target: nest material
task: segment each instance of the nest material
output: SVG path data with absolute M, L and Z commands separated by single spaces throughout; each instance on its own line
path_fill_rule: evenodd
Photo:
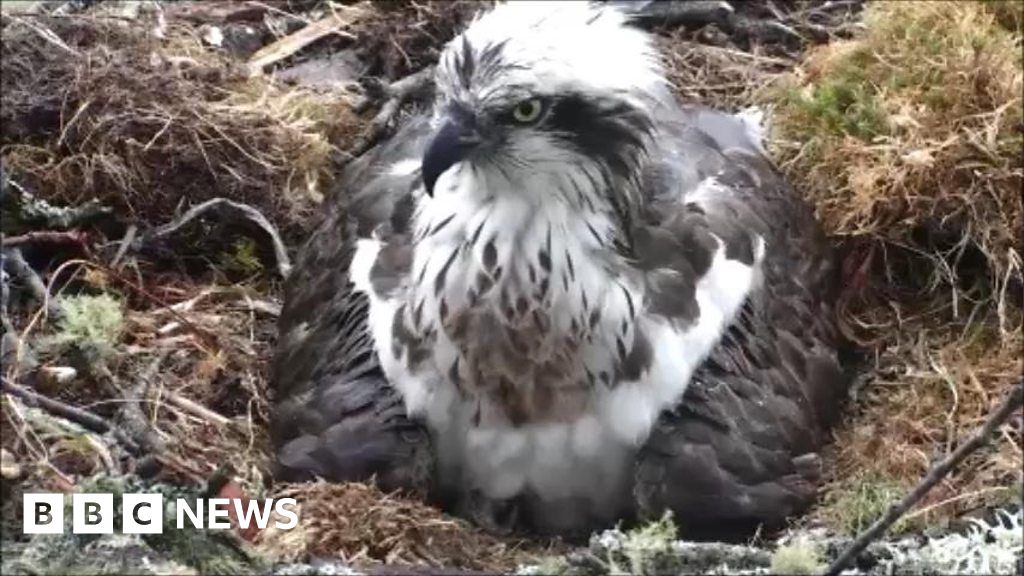
M 851 532 L 864 527 L 980 422 L 1022 375 L 1022 247 L 1024 167 L 1024 117 L 1020 21 L 1000 13 L 1006 3 L 879 2 L 866 8 L 864 33 L 853 40 L 813 49 L 796 72 L 760 96 L 773 104 L 774 152 L 788 175 L 810 198 L 827 230 L 838 238 L 844 262 L 840 315 L 842 331 L 871 356 L 862 368 L 870 383 L 857 393 L 846 423 L 837 433 L 831 485 L 818 515 Z M 1022 477 L 1021 421 L 1016 419 L 992 448 L 946 479 L 902 525 L 904 529 L 946 519 L 979 507 L 1019 500 Z
M 359 36 L 358 51 L 362 59 L 367 65 L 367 74 L 394 80 L 410 75 L 436 63 L 444 44 L 464 29 L 475 15 L 487 9 L 494 2 L 473 0 L 431 0 L 427 1 L 401 0 L 374 4 L 375 10 L 366 18 L 357 23 L 355 32 Z
M 1021 252 L 1019 233 L 1024 225 L 1020 191 L 1024 180 L 1022 90 L 1021 35 L 998 25 L 986 3 L 890 3 L 875 4 L 865 12 L 867 32 L 856 40 L 823 46 L 810 54 L 801 70 L 771 96 L 782 97 L 774 118 L 778 154 L 789 176 L 811 196 L 828 231 L 840 236 L 870 236 L 903 246 L 919 246 L 926 235 L 953 250 L 961 241 L 982 252 L 990 273 L 989 285 L 1000 289 L 1007 274 L 1015 278 L 1020 290 Z
M 526 562 L 536 562 L 542 550 L 534 544 L 528 549 L 524 543 L 505 540 L 485 534 L 464 520 L 453 518 L 418 500 L 382 492 L 374 486 L 359 483 L 337 484 L 318 482 L 314 483 L 284 485 L 277 488 L 274 498 L 295 498 L 300 507 L 298 528 L 290 531 L 278 531 L 268 528 L 258 537 L 257 544 L 269 556 L 287 560 L 310 558 L 339 558 L 349 565 L 415 565 L 438 569 L 458 568 L 491 572 L 507 572 Z
M 343 97 L 330 98 L 276 85 L 264 77 L 250 78 L 220 55 L 204 47 L 195 32 L 180 25 L 150 30 L 150 22 L 126 22 L 100 13 L 70 17 L 5 17 L 3 22 L 2 101 L 2 155 L 5 168 L 45 200 L 75 205 L 93 197 L 124 210 L 133 220 L 161 224 L 179 208 L 218 196 L 252 204 L 289 232 L 300 228 L 330 176 L 331 137 L 350 128 L 355 119 Z

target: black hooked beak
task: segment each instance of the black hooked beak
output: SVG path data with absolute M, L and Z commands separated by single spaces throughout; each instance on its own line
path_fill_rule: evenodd
M 423 157 L 422 164 L 422 178 L 428 195 L 433 196 L 434 188 L 437 180 L 444 172 L 455 164 L 465 159 L 469 152 L 479 143 L 480 139 L 475 129 L 470 122 L 460 122 L 456 120 L 448 119 L 433 137 Z

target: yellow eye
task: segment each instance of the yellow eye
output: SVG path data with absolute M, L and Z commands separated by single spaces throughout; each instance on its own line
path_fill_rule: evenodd
M 512 116 L 515 121 L 522 124 L 529 124 L 537 121 L 543 113 L 543 104 L 541 100 L 537 98 L 532 98 L 518 103 L 512 112 Z

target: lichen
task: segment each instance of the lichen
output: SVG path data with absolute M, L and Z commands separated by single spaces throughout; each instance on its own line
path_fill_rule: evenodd
M 823 569 L 818 548 L 806 538 L 800 538 L 790 543 L 779 546 L 772 555 L 771 562 L 771 570 L 773 574 L 789 574 L 793 575 L 812 574 L 819 573 Z
M 202 496 L 199 492 L 160 484 L 146 484 L 133 477 L 115 477 L 100 475 L 82 481 L 77 488 L 78 492 L 113 494 L 115 503 L 114 534 L 71 534 L 71 497 L 65 499 L 64 534 L 33 535 L 27 542 L 4 542 L 2 573 L 6 575 L 53 574 L 171 574 L 239 575 L 265 572 L 268 567 L 264 561 L 243 548 L 226 532 L 191 528 L 177 529 L 175 503 L 178 498 L 194 499 Z M 162 534 L 128 535 L 119 533 L 122 524 L 119 506 L 122 494 L 127 492 L 161 493 L 164 497 L 163 530 Z
M 56 332 L 43 340 L 44 347 L 54 354 L 70 353 L 79 353 L 87 362 L 95 362 L 107 360 L 114 355 L 122 333 L 124 322 L 120 301 L 107 294 L 98 295 L 79 295 L 58 297 L 57 303 L 62 313 L 57 324 Z

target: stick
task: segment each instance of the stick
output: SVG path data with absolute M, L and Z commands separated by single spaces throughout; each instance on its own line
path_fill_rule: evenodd
M 232 421 L 228 418 L 176 393 L 172 392 L 164 396 L 168 401 L 183 410 L 203 420 L 225 427 L 232 425 Z
M 3 246 L 8 247 L 24 244 L 32 244 L 36 243 L 49 244 L 73 244 L 84 247 L 87 236 L 85 233 L 77 230 L 70 231 L 33 231 L 20 235 L 5 237 L 0 240 Z
M 151 385 L 153 379 L 166 356 L 166 352 L 157 355 L 141 376 L 135 383 L 124 390 L 122 395 L 125 401 L 119 412 L 119 419 L 121 423 L 138 445 L 148 452 L 163 453 L 166 449 L 165 444 L 150 424 L 142 405 L 147 399 Z
M 365 136 L 350 149 L 349 153 L 351 158 L 359 157 L 375 145 L 390 132 L 403 105 L 410 100 L 424 96 L 432 90 L 434 85 L 434 67 L 430 66 L 383 87 L 383 91 L 387 99 L 376 116 L 372 120 Z M 369 105 L 369 100 L 357 106 L 357 110 L 364 109 Z
M 109 421 L 91 412 L 45 396 L 15 384 L 4 377 L 0 377 L 0 388 L 4 392 L 23 399 L 28 403 L 43 409 L 55 415 L 78 424 L 91 431 L 102 434 L 109 431 L 132 452 L 138 452 L 138 446 L 120 430 L 111 425 Z
M 856 538 L 854 542 L 831 564 L 824 576 L 836 576 L 872 542 L 879 537 L 952 470 L 969 455 L 986 444 L 993 432 L 1024 404 L 1024 380 L 1021 380 L 1009 393 L 1001 406 L 991 414 L 981 428 L 976 431 L 974 435 L 938 464 L 932 468 L 921 482 L 899 502 L 889 507 L 886 513 Z
M 46 304 L 46 313 L 51 318 L 57 319 L 62 315 L 62 311 L 54 300 L 50 298 L 45 284 L 40 277 L 24 258 L 19 248 L 12 247 L 3 251 L 3 265 L 8 268 L 13 275 L 21 279 L 39 302 Z
M 132 244 L 139 228 L 134 224 L 130 224 L 127 229 L 124 236 L 120 242 L 118 249 L 109 265 L 112 268 L 120 270 L 119 263 L 125 255 Z
M 9 189 L 18 196 L 14 201 L 19 215 L 27 222 L 43 222 L 46 228 L 67 229 L 113 213 L 112 209 L 103 205 L 96 199 L 90 200 L 79 206 L 73 207 L 60 207 L 54 206 L 42 199 L 38 198 L 28 190 L 12 179 L 7 176 L 6 172 L 0 169 L 0 197 L 5 196 Z
M 15 346 L 20 345 L 8 314 L 8 310 L 10 294 L 9 285 L 9 276 L 3 265 L 4 258 L 0 255 L 0 326 L 3 329 L 4 335 L 10 334 L 15 340 Z
M 288 57 L 321 38 L 331 34 L 335 34 L 350 40 L 355 40 L 356 36 L 339 28 L 348 24 L 332 14 L 308 25 L 291 34 L 280 39 L 262 48 L 250 57 L 248 64 L 251 75 L 260 75 L 264 68 Z
M 283 277 L 287 277 L 291 269 L 291 265 L 287 250 L 275 226 L 261 213 L 251 206 L 219 197 L 209 200 L 190 209 L 178 219 L 159 227 L 139 240 L 140 245 L 151 239 L 167 237 L 204 213 L 210 210 L 228 208 L 254 223 L 266 232 L 272 241 L 279 274 Z
M 16 21 L 21 23 L 34 31 L 49 43 L 61 49 L 71 56 L 76 58 L 81 56 L 79 52 L 65 43 L 60 37 L 51 30 L 41 25 L 37 25 L 27 19 L 17 18 Z

